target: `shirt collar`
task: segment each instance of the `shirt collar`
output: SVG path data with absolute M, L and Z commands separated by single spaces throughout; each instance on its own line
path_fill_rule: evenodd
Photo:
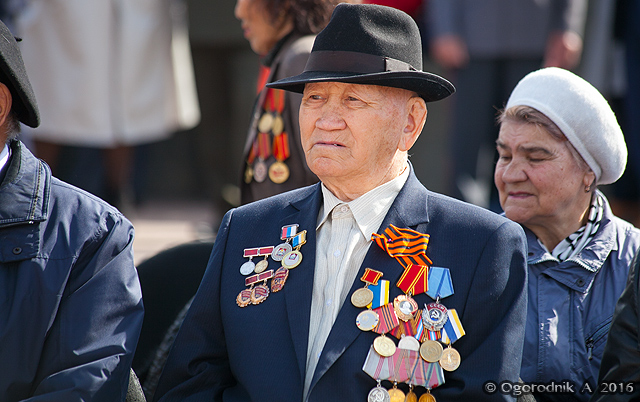
M 408 179 L 410 170 L 408 167 L 397 177 L 373 189 L 361 196 L 349 202 L 344 202 L 339 199 L 322 183 L 321 187 L 323 195 L 323 204 L 318 216 L 318 220 L 317 229 L 325 222 L 329 214 L 336 205 L 343 204 L 348 205 L 361 232 L 367 241 L 371 240 L 371 235 L 377 231 L 396 197 Z
M 4 172 L 3 171 L 7 165 L 8 162 L 11 155 L 11 151 L 9 146 L 7 145 L 9 144 L 5 144 L 4 147 L 0 153 L 0 172 Z

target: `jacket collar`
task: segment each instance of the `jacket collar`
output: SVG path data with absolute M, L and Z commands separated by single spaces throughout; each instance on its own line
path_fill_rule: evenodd
M 0 185 L 0 227 L 25 223 L 42 221 L 46 220 L 48 214 L 49 188 L 51 177 L 50 172 L 46 164 L 34 157 L 32 153 L 19 141 L 11 141 L 12 156 L 4 179 Z
M 617 228 L 613 220 L 614 216 L 611 210 L 607 199 L 603 196 L 604 204 L 603 217 L 599 228 L 593 238 L 575 258 L 560 263 L 546 250 L 540 244 L 534 233 L 528 229 L 523 227 L 527 236 L 528 250 L 528 265 L 534 265 L 552 261 L 553 267 L 545 270 L 545 274 L 577 291 L 584 292 L 588 287 L 605 262 L 611 252 L 618 249 L 617 236 Z

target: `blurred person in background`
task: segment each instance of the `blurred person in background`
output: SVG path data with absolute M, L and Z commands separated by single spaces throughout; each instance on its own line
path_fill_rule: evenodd
M 604 97 L 589 82 L 566 70 L 552 67 L 538 70 L 527 75 L 518 83 L 499 118 L 500 130 L 496 143 L 499 156 L 494 177 L 501 204 L 506 216 L 522 225 L 527 236 L 529 273 L 528 278 L 529 298 L 521 378 L 528 383 L 546 383 L 568 380 L 573 384 L 575 392 L 570 399 L 586 401 L 596 389 L 598 372 L 616 303 L 625 286 L 630 265 L 640 243 L 640 230 L 612 213 L 607 199 L 597 186 L 612 183 L 619 179 L 625 169 L 627 158 L 627 150 L 623 135 L 615 116 Z M 538 400 L 567 400 L 567 395 L 555 394 L 536 395 Z
M 494 157 L 494 143 L 497 133 L 494 116 L 497 110 L 503 107 L 510 93 L 518 81 L 528 73 L 544 66 L 554 66 L 572 70 L 580 61 L 587 0 L 568 0 L 548 1 L 526 0 L 429 0 L 424 8 L 431 57 L 447 70 L 458 90 L 454 100 L 449 143 L 453 172 L 449 194 L 456 197 L 493 210 L 499 210 L 494 188 L 491 183 Z
M 240 201 L 244 204 L 317 182 L 318 178 L 308 169 L 301 146 L 298 112 L 303 95 L 265 87 L 266 83 L 301 73 L 305 67 L 315 36 L 328 22 L 335 6 L 341 0 L 236 0 L 235 17 L 240 20 L 244 35 L 254 52 L 261 56 L 261 66 L 257 86 L 258 92 L 244 149 Z
M 25 7 L 16 20 L 18 35 L 25 39 L 21 47 L 30 78 L 42 109 L 42 125 L 31 133 L 34 140 L 36 155 L 50 164 L 55 175 L 68 160 L 61 160 L 63 147 L 70 146 L 101 150 L 101 157 L 91 161 L 100 175 L 87 177 L 87 169 L 73 170 L 66 179 L 86 189 L 103 176 L 104 188 L 90 189 L 118 208 L 127 208 L 132 202 L 131 178 L 134 160 L 134 146 L 166 139 L 176 131 L 194 127 L 200 120 L 186 26 L 186 3 L 182 0 L 113 0 L 100 2 L 81 0 L 59 0 L 45 1 L 27 0 Z

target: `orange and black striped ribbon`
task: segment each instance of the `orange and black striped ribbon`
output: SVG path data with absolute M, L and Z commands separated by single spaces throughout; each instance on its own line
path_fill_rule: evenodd
M 372 239 L 384 250 L 391 256 L 395 258 L 406 268 L 413 264 L 417 265 L 428 266 L 432 264 L 431 260 L 426 256 L 426 251 L 430 235 L 421 233 L 411 229 L 405 228 L 398 228 L 393 225 L 390 225 L 382 234 L 372 233 Z
M 392 302 L 385 305 L 372 310 L 378 314 L 379 318 L 378 324 L 376 326 L 373 331 L 380 334 L 383 334 L 388 332 L 399 325 L 399 320 L 396 314 Z

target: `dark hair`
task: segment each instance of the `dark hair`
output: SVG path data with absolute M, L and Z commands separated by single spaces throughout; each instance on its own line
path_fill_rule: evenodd
M 12 109 L 7 116 L 7 121 L 6 130 L 7 142 L 17 138 L 21 130 L 20 122 L 17 113 Z
M 261 0 L 272 21 L 278 21 L 279 17 L 284 13 L 291 16 L 294 25 L 293 32 L 302 35 L 317 34 L 326 26 L 336 5 L 345 1 L 335 0 Z

